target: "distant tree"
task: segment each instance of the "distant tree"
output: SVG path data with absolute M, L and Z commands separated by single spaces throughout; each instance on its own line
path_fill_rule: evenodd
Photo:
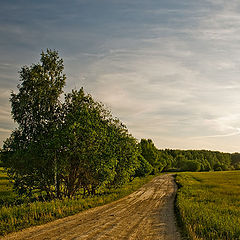
M 153 173 L 161 172 L 165 166 L 166 164 L 165 160 L 162 158 L 160 158 L 161 153 L 159 151 L 155 146 L 152 140 L 150 139 L 141 139 L 140 143 L 139 144 L 141 151 L 142 156 L 152 165 L 153 169 Z
M 222 171 L 223 169 L 222 170 L 222 165 L 219 163 L 217 163 L 215 164 L 213 169 L 215 170 L 213 171 Z
M 240 153 L 234 152 L 236 153 L 231 154 L 231 164 L 233 167 L 235 169 L 239 170 L 240 168 Z
M 151 164 L 146 160 L 145 161 L 144 157 L 141 155 L 138 156 L 139 162 L 140 164 L 139 165 L 135 172 L 135 177 L 143 177 L 148 175 L 152 172 L 153 168 Z
M 162 162 L 162 167 L 163 167 L 161 171 L 163 170 L 164 171 L 168 171 L 170 169 L 174 166 L 174 160 L 173 158 L 170 154 L 169 155 L 167 150 L 159 150 L 159 157 L 161 164 Z
M 211 170 L 211 166 L 209 162 L 205 159 L 203 158 L 201 161 L 201 171 L 210 171 Z
M 176 167 L 179 169 L 183 170 L 183 169 L 185 165 L 185 163 L 187 160 L 183 154 L 182 153 L 178 155 L 177 155 L 175 159 L 176 163 Z
M 174 169 L 183 170 L 185 162 L 188 161 L 194 161 L 200 163 L 201 169 L 200 167 L 200 171 L 208 171 L 213 170 L 218 168 L 218 170 L 229 170 L 233 169 L 238 165 L 233 165 L 239 160 L 233 160 L 234 156 L 234 154 L 220 152 L 216 151 L 204 150 L 175 150 L 167 149 L 163 151 L 173 158 L 172 164 L 172 168 Z
M 201 165 L 198 161 L 194 160 L 185 160 L 183 163 L 182 169 L 180 170 L 186 171 L 190 171 L 195 172 L 200 171 L 201 167 Z

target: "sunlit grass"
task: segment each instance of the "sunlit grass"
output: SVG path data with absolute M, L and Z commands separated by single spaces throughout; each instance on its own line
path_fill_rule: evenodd
M 177 196 L 176 206 L 177 206 L 185 230 L 191 239 L 217 240 L 236 239 L 240 239 L 240 171 L 233 171 L 229 172 L 221 172 L 199 173 L 186 173 L 177 175 L 176 180 L 180 187 Z

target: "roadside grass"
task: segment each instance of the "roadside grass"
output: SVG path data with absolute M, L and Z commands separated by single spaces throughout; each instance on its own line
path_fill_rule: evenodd
M 37 225 L 45 223 L 61 218 L 75 214 L 87 209 L 106 204 L 119 199 L 130 194 L 155 177 L 156 176 L 149 176 L 142 178 L 136 178 L 131 182 L 128 183 L 117 189 L 110 189 L 104 194 L 91 197 L 84 198 L 80 197 L 73 199 L 54 200 L 46 202 L 42 202 L 38 201 L 30 203 L 28 202 L 22 204 L 9 206 L 3 204 L 0 208 L 0 235 L 5 235 L 9 233 L 17 231 L 28 227 Z M 1 171 L 1 177 L 3 174 L 3 179 L 0 178 L 0 186 L 2 186 L 0 189 L 0 199 L 4 199 L 11 202 L 12 201 L 12 197 L 17 196 L 12 192 L 12 188 L 5 176 Z M 6 199 L 8 195 L 9 199 Z M 6 193 L 4 198 L 5 191 Z
M 194 173 L 178 173 L 176 177 L 176 181 L 179 187 L 180 187 L 177 193 L 176 204 L 177 209 L 182 226 L 189 239 L 218 240 L 229 240 L 240 239 L 240 171 L 229 171 L 227 172 L 216 172 Z

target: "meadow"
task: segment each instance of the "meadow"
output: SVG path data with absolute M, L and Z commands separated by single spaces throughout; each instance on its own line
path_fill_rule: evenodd
M 176 175 L 176 181 L 179 187 L 176 200 L 176 208 L 178 213 L 181 226 L 185 234 L 189 239 L 220 240 L 229 240 L 240 239 L 240 171 L 228 171 L 226 172 L 182 173 Z
M 149 176 L 141 178 L 136 178 L 132 181 L 122 186 L 121 188 L 106 190 L 104 194 L 100 194 L 84 198 L 80 196 L 70 199 L 68 198 L 42 202 L 38 201 L 32 202 L 27 199 L 20 198 L 12 191 L 12 186 L 2 168 L 0 168 L 0 200 L 1 204 L 0 209 L 0 235 L 4 235 L 8 233 L 32 226 L 42 224 L 60 218 L 72 215 L 87 209 L 105 204 L 114 201 L 123 197 L 133 192 L 139 188 L 144 184 L 152 179 L 155 176 Z

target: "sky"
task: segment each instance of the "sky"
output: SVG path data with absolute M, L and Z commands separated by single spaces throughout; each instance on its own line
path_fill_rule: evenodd
M 39 62 L 40 58 L 40 53 L 48 48 L 57 50 L 64 61 L 65 71 L 67 78 L 65 92 L 82 87 L 97 100 L 102 102 L 111 109 L 113 114 L 126 124 L 131 134 L 138 139 L 145 138 L 151 138 L 159 149 L 169 148 L 174 149 L 202 149 L 217 150 L 227 152 L 240 152 L 240 2 L 233 0 L 146 0 L 44 0 L 40 1 L 28 0 L 0 0 L 0 146 L 17 126 L 11 118 L 11 107 L 9 101 L 11 91 L 17 92 L 17 86 L 20 82 L 18 73 L 21 67 Z

